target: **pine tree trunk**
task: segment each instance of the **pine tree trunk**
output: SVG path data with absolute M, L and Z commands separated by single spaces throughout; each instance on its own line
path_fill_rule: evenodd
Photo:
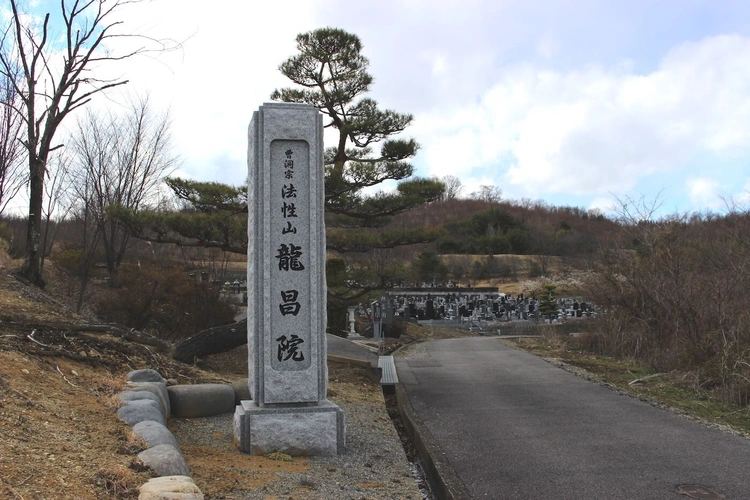
M 226 352 L 247 343 L 247 319 L 238 322 L 227 325 L 215 327 L 202 331 L 191 337 L 180 342 L 175 345 L 172 355 L 173 359 L 186 363 L 193 363 L 196 358 L 203 358 L 208 355 Z

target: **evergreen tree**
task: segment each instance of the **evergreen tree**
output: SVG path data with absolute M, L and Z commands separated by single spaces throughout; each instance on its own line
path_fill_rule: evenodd
M 540 298 L 539 309 L 541 315 L 549 318 L 551 323 L 555 314 L 557 313 L 558 308 L 555 291 L 556 291 L 556 285 L 550 284 L 546 284 Z
M 370 61 L 361 54 L 362 44 L 357 36 L 336 28 L 325 28 L 297 35 L 297 53 L 281 64 L 279 68 L 297 87 L 277 89 L 271 95 L 271 99 L 315 105 L 327 118 L 325 126 L 335 128 L 338 134 L 336 146 L 328 148 L 325 155 L 326 185 L 327 236 L 329 249 L 342 253 L 368 251 L 375 248 L 391 248 L 402 245 L 431 241 L 437 236 L 437 232 L 419 228 L 404 230 L 383 230 L 391 216 L 439 199 L 445 190 L 443 183 L 435 179 L 413 178 L 413 167 L 408 161 L 417 153 L 418 146 L 414 139 L 395 139 L 412 121 L 412 115 L 379 109 L 377 102 L 362 95 L 369 91 L 374 78 L 366 71 Z M 395 191 L 364 195 L 363 190 L 391 180 L 399 182 Z M 376 153 L 375 145 L 381 145 Z
M 340 308 L 375 289 L 391 286 L 397 277 L 387 275 L 393 266 L 380 266 L 374 278 L 362 281 L 362 275 L 372 274 L 362 270 L 363 255 L 380 250 L 433 241 L 440 235 L 441 228 L 387 226 L 394 215 L 439 199 L 446 188 L 438 179 L 412 178 L 414 169 L 409 160 L 417 153 L 418 145 L 414 140 L 394 138 L 413 121 L 413 116 L 379 108 L 377 102 L 363 95 L 369 91 L 374 78 L 367 71 L 369 61 L 361 54 L 362 44 L 357 36 L 339 29 L 325 28 L 297 35 L 297 53 L 282 63 L 279 68 L 296 86 L 274 90 L 271 99 L 314 105 L 326 116 L 326 125 L 338 131 L 337 144 L 325 151 L 325 202 L 328 250 L 335 253 L 347 263 L 357 261 L 357 266 L 346 265 L 347 269 L 357 272 L 344 281 L 349 286 L 329 288 L 329 305 Z M 116 215 L 136 236 L 152 241 L 218 248 L 234 252 L 246 252 L 247 242 L 246 219 L 247 207 L 242 188 L 170 178 L 168 185 L 185 205 L 180 213 L 117 210 Z M 372 188 L 387 181 L 397 181 L 396 190 L 372 192 Z
M 413 265 L 413 275 L 416 280 L 424 282 L 430 282 L 435 281 L 440 282 L 446 279 L 448 272 L 447 267 L 434 252 L 424 251 L 418 255 L 416 260 Z

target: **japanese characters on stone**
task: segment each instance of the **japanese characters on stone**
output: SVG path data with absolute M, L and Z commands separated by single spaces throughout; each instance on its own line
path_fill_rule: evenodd
M 271 175 L 281 183 L 280 188 L 272 189 L 273 205 L 276 217 L 271 218 L 280 222 L 272 226 L 275 256 L 274 272 L 281 274 L 279 282 L 284 284 L 275 297 L 276 305 L 273 309 L 275 327 L 271 333 L 275 344 L 273 367 L 279 370 L 296 370 L 305 368 L 309 357 L 308 334 L 304 319 L 308 317 L 306 295 L 310 293 L 307 285 L 308 277 L 305 271 L 308 258 L 309 214 L 299 188 L 305 188 L 307 183 L 305 168 L 307 151 L 306 144 L 299 141 L 284 141 L 276 146 L 283 149 L 282 155 L 272 155 L 272 169 L 279 169 L 280 175 Z

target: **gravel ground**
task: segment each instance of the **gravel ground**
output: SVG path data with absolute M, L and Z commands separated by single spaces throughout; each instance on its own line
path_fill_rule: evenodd
M 413 467 L 407 459 L 397 433 L 387 413 L 379 384 L 360 384 L 359 388 L 333 384 L 332 400 L 344 410 L 346 422 L 346 452 L 341 456 L 329 457 L 294 458 L 292 462 L 273 462 L 261 457 L 251 457 L 237 452 L 232 443 L 232 414 L 200 419 L 171 419 L 169 426 L 179 443 L 196 482 L 208 499 L 295 499 L 356 500 L 405 499 L 421 500 L 423 496 L 418 487 Z

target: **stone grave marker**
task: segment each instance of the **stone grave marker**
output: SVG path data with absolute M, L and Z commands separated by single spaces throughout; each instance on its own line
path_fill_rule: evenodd
M 293 455 L 335 455 L 344 452 L 345 424 L 342 409 L 326 399 L 327 381 L 326 304 L 325 257 L 323 135 L 322 115 L 310 104 L 267 103 L 254 113 L 249 130 L 248 165 L 248 318 L 249 388 L 253 400 L 244 400 L 236 407 L 234 419 L 235 440 L 243 452 L 258 455 L 277 451 Z

